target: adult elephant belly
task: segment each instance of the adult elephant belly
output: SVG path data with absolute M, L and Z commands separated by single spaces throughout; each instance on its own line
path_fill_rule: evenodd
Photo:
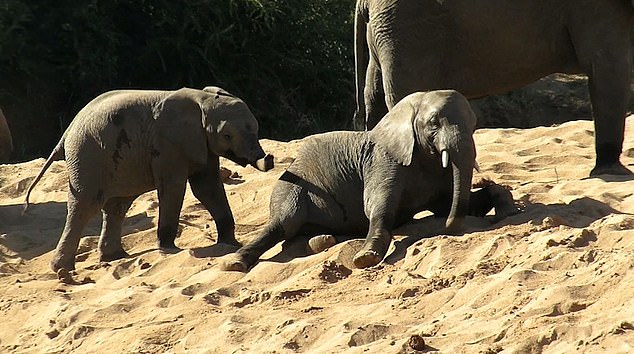
M 572 73 L 581 71 L 572 42 L 564 21 L 563 10 L 547 12 L 538 8 L 540 1 L 469 1 L 452 1 L 430 13 L 430 5 L 423 1 L 405 1 L 394 14 L 389 26 L 370 23 L 376 36 L 377 56 L 382 72 L 387 103 L 390 108 L 403 97 L 412 92 L 449 88 L 457 90 L 469 98 L 477 98 L 508 91 L 526 85 L 554 72 Z M 414 21 L 411 13 L 419 13 Z

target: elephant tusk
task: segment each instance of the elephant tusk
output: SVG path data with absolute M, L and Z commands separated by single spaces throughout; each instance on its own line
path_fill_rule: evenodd
M 449 154 L 447 150 L 442 150 L 441 153 L 442 166 L 443 168 L 447 168 L 449 165 Z

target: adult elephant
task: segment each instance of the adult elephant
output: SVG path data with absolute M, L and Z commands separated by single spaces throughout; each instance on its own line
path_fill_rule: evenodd
M 356 5 L 355 28 L 355 49 L 357 109 L 355 116 L 355 125 L 370 130 L 397 101 L 415 91 L 449 88 L 457 90 L 469 98 L 477 98 L 518 88 L 552 73 L 586 73 L 589 77 L 589 87 L 595 122 L 596 165 L 589 175 L 609 174 L 632 175 L 619 161 L 623 143 L 626 108 L 629 98 L 632 65 L 631 52 L 631 31 L 634 20 L 634 1 L 624 0 L 358 0 Z

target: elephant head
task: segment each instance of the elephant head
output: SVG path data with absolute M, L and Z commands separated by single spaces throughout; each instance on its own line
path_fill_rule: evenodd
M 439 168 L 445 169 L 451 167 L 453 186 L 451 209 L 445 225 L 450 233 L 460 227 L 469 209 L 469 199 L 476 152 L 473 135 L 477 120 L 466 98 L 458 92 L 451 90 L 420 92 L 409 95 L 399 102 L 377 125 L 369 134 L 374 143 L 383 147 L 391 157 L 404 166 L 409 166 L 417 155 L 423 160 L 436 160 Z
M 242 166 L 250 164 L 262 171 L 267 171 L 273 167 L 273 160 L 271 155 L 265 154 L 258 140 L 258 123 L 246 104 L 240 99 L 217 87 L 207 87 L 202 90 L 185 88 L 175 91 L 164 99 L 159 105 L 156 119 L 160 135 L 173 144 L 175 148 L 180 148 L 188 160 L 201 164 L 206 163 L 209 154 L 225 157 Z

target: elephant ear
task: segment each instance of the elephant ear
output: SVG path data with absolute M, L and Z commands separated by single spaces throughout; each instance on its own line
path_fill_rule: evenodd
M 166 97 L 158 104 L 155 115 L 156 125 L 157 125 L 158 143 L 164 148 L 176 150 L 180 152 L 188 161 L 201 164 L 206 164 L 208 155 L 207 140 L 205 132 L 205 117 L 199 102 L 202 98 L 196 95 L 197 90 L 189 89 L 182 89 L 172 93 Z M 167 147 L 166 143 L 172 146 Z
M 408 102 L 400 102 L 389 111 L 369 133 L 370 139 L 375 145 L 380 146 L 387 151 L 390 156 L 399 163 L 405 166 L 410 166 L 414 150 L 415 140 L 415 134 L 413 125 L 416 114 L 414 107 Z

